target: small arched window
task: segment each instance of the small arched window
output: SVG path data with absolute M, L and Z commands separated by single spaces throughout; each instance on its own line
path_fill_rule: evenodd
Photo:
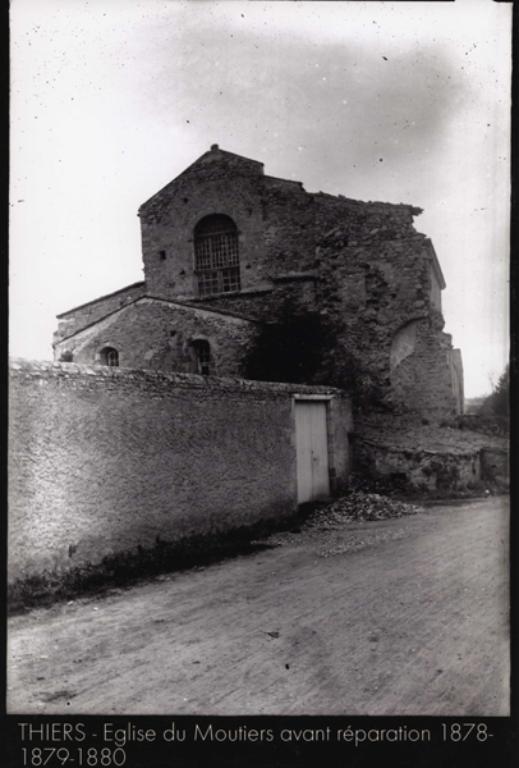
M 209 341 L 203 339 L 192 341 L 192 345 L 195 355 L 196 369 L 196 373 L 203 375 L 209 375 L 211 372 L 211 353 Z
M 239 291 L 241 286 L 238 245 L 238 232 L 234 221 L 228 216 L 221 214 L 214 214 L 203 218 L 196 226 L 194 232 L 195 260 L 195 271 L 198 282 L 198 292 L 201 297 L 217 293 L 225 293 L 235 291 Z
M 111 347 L 104 347 L 99 354 L 99 360 L 102 365 L 106 365 L 112 367 L 117 367 L 119 364 L 119 356 L 118 352 L 115 348 Z

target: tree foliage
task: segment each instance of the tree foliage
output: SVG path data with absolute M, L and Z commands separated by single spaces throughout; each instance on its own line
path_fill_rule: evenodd
M 499 379 L 492 393 L 486 398 L 481 407 L 480 414 L 486 417 L 494 419 L 501 427 L 508 427 L 509 423 L 509 406 L 510 384 L 510 375 L 509 364 L 507 364 L 505 370 Z
M 363 367 L 353 350 L 345 348 L 338 350 L 335 331 L 326 318 L 317 312 L 309 313 L 292 312 L 290 305 L 277 322 L 265 324 L 259 334 L 245 361 L 245 377 L 254 380 L 329 385 L 339 387 L 349 392 L 356 407 L 381 403 L 383 396 L 371 373 Z
M 316 312 L 303 315 L 296 315 L 264 325 L 245 362 L 247 378 L 266 381 L 275 381 L 299 383 L 308 383 L 312 382 L 320 365 L 325 343 L 326 332 L 320 317 Z

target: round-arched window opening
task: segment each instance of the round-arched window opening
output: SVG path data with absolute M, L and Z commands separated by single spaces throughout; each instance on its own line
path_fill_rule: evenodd
M 73 360 L 73 355 L 71 351 L 66 350 L 61 353 L 59 360 L 59 362 L 72 362 Z
M 191 342 L 192 347 L 195 355 L 196 373 L 203 375 L 210 375 L 211 371 L 211 351 L 209 342 L 203 339 L 199 339 Z
M 239 291 L 241 287 L 238 242 L 238 231 L 235 223 L 229 216 L 222 214 L 214 214 L 205 217 L 198 222 L 194 229 L 195 265 L 195 272 L 198 283 L 198 294 L 202 296 Z
M 115 348 L 111 347 L 104 347 L 99 354 L 99 362 L 103 365 L 114 367 L 119 366 L 119 356 L 118 352 Z

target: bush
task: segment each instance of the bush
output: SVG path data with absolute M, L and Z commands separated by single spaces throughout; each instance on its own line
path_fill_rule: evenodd
M 320 317 L 316 312 L 303 315 L 288 316 L 277 322 L 264 325 L 254 346 L 249 353 L 245 362 L 246 378 L 258 380 L 300 383 L 310 383 L 316 374 L 321 364 L 322 354 L 327 342 L 327 332 Z
M 336 355 L 336 332 L 325 317 L 316 312 L 301 313 L 294 310 L 288 303 L 278 321 L 264 325 L 246 358 L 244 366 L 245 377 L 253 380 L 328 385 L 346 390 L 352 397 L 354 405 L 358 408 L 384 404 L 384 394 L 372 375 L 360 362 L 356 354 L 343 347 L 340 356 Z

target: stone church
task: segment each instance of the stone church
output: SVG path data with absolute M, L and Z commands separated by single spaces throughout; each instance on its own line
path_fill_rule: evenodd
M 308 383 L 324 383 L 351 389 L 352 372 L 371 384 L 383 408 L 437 421 L 455 416 L 463 411 L 463 377 L 460 350 L 453 349 L 450 335 L 443 332 L 441 293 L 446 284 L 431 240 L 414 229 L 413 220 L 422 210 L 410 205 L 359 201 L 320 192 L 308 193 L 300 182 L 265 175 L 263 163 L 213 147 L 140 207 L 144 280 L 59 314 L 54 341 L 54 358 L 59 361 L 254 379 L 247 365 L 252 352 L 266 330 L 294 318 L 314 317 L 325 325 L 327 333 L 321 356 L 308 375 Z

